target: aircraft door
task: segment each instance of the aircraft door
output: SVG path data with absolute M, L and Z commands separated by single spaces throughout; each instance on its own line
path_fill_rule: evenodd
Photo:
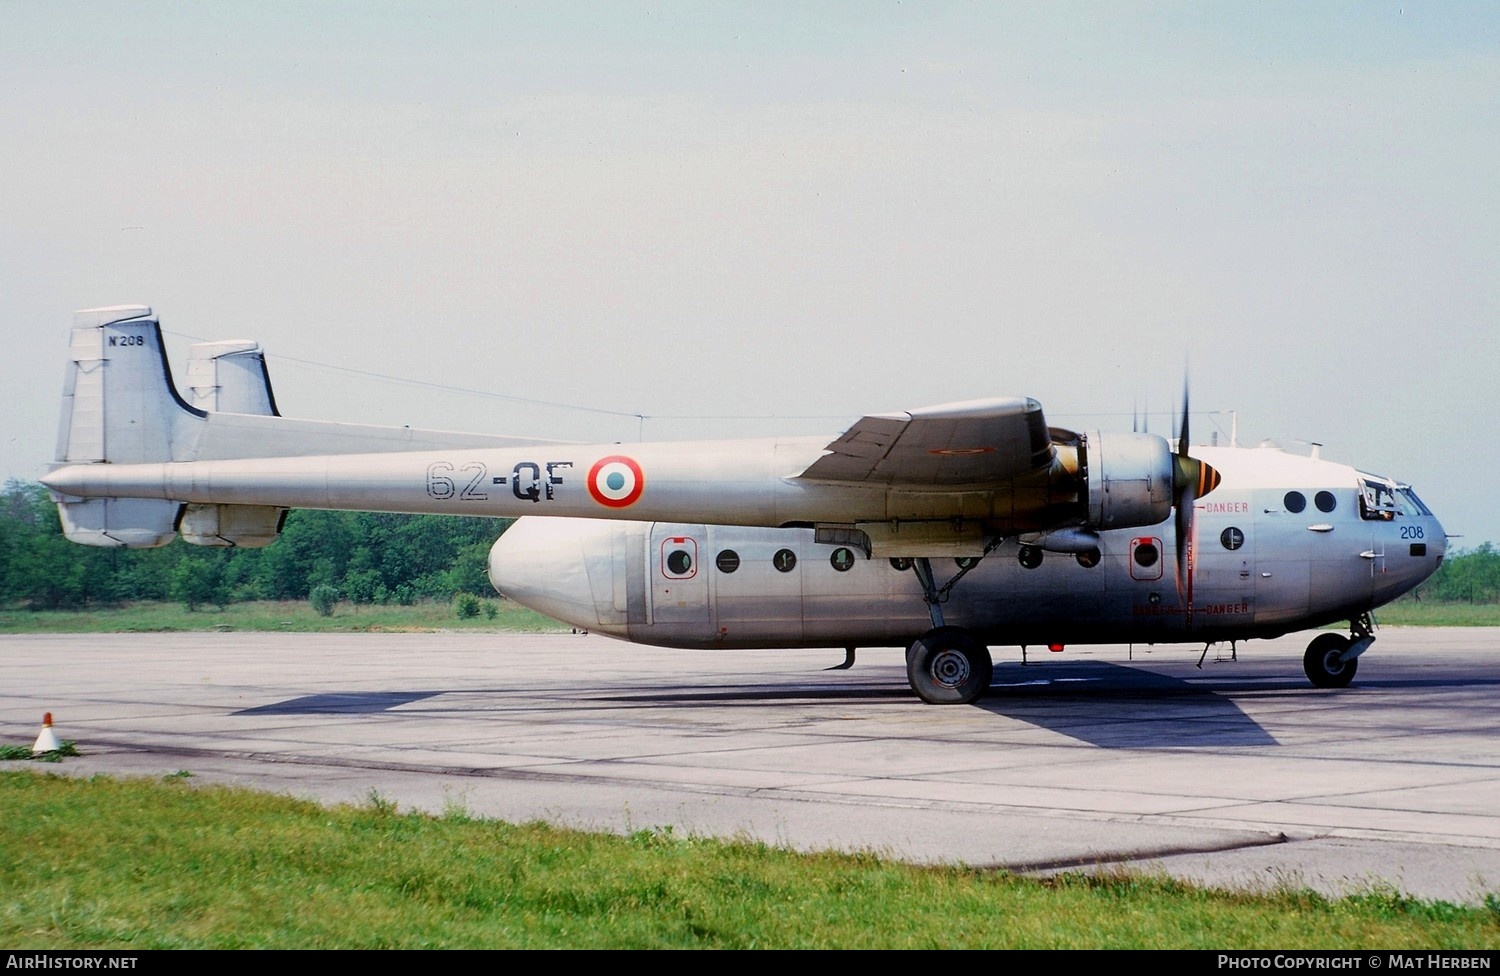
M 706 533 L 703 525 L 658 522 L 652 524 L 649 542 L 646 549 L 650 582 L 649 621 L 653 626 L 692 625 L 694 630 L 707 630 L 711 620 L 710 593 L 706 568 L 702 563 L 705 554 Z
M 1255 524 L 1246 502 L 1219 503 L 1211 510 L 1201 504 L 1196 514 L 1193 577 L 1194 627 L 1214 627 L 1252 624 L 1254 617 L 1254 595 L 1257 589 Z
M 813 537 L 812 530 L 752 529 L 713 527 L 712 548 L 704 559 L 713 561 L 714 617 L 717 638 L 729 647 L 740 641 L 762 644 L 770 640 L 792 646 L 800 644 L 804 636 L 803 576 Z M 839 571 L 829 566 L 830 575 Z
M 1258 549 L 1255 570 L 1255 624 L 1263 625 L 1304 620 L 1309 611 L 1313 576 L 1310 564 L 1310 549 L 1315 533 L 1309 530 L 1305 493 L 1298 491 L 1282 492 L 1278 489 L 1259 493 L 1253 508 L 1256 544 Z

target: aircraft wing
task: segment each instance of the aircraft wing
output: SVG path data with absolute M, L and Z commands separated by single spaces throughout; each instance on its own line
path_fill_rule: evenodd
M 797 480 L 822 483 L 903 486 L 925 488 L 1006 483 L 1033 472 L 1048 469 L 1053 457 L 1052 440 L 1039 403 L 1029 397 L 967 401 L 896 413 L 864 416 L 826 448 L 827 453 L 796 476 Z

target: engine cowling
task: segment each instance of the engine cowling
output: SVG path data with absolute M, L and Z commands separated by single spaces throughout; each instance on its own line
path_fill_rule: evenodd
M 1087 488 L 1086 525 L 1099 530 L 1156 525 L 1170 517 L 1174 499 L 1175 456 L 1168 441 L 1160 436 L 1142 433 L 1088 431 L 1083 438 L 1083 465 Z

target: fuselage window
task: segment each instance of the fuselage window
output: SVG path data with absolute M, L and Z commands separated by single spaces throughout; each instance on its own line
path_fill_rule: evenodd
M 830 556 L 830 563 L 835 570 L 841 572 L 845 572 L 852 568 L 855 562 L 853 554 L 851 550 L 845 547 L 839 547 L 832 552 Z
M 1317 508 L 1324 513 L 1330 513 L 1335 510 L 1337 502 L 1336 496 L 1330 491 L 1324 490 L 1318 492 L 1315 496 L 1314 501 Z
M 904 572 L 910 569 L 913 564 L 911 559 L 906 557 L 892 557 L 889 561 L 892 568 L 900 572 Z
M 696 575 L 696 562 L 697 546 L 695 540 L 689 536 L 665 538 L 661 545 L 660 559 L 662 576 L 673 579 L 690 579 Z
M 789 549 L 784 548 L 777 551 L 772 558 L 773 566 L 779 571 L 784 573 L 789 572 L 795 567 L 797 560 L 796 555 Z
M 1160 554 L 1156 545 L 1148 541 L 1136 545 L 1134 549 L 1134 560 L 1140 567 L 1147 568 L 1153 566 L 1159 561 Z
M 1302 493 L 1295 491 L 1289 491 L 1284 497 L 1284 506 L 1287 511 L 1295 514 L 1304 511 L 1306 504 L 1306 498 Z
M 1028 569 L 1034 569 L 1040 566 L 1043 560 L 1043 550 L 1034 546 L 1022 545 L 1018 552 L 1018 560 L 1021 566 Z
M 1094 568 L 1100 563 L 1102 556 L 1101 551 L 1097 548 L 1089 548 L 1075 554 L 1075 558 L 1079 566 L 1088 569 Z
M 669 575 L 683 577 L 690 575 L 693 569 L 693 562 L 691 554 L 685 549 L 674 549 L 666 556 L 666 564 Z
M 719 571 L 723 573 L 728 574 L 735 572 L 739 567 L 740 563 L 740 558 L 737 553 L 733 550 L 726 549 L 718 553 L 716 560 L 716 566 Z
M 1244 542 L 1244 533 L 1236 527 L 1231 526 L 1223 531 L 1220 537 L 1221 545 L 1226 549 L 1232 551 L 1240 549 Z

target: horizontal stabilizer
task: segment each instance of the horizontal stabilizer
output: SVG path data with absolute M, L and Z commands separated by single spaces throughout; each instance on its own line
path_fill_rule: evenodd
M 72 542 L 97 547 L 153 548 L 169 544 L 176 535 L 176 519 L 182 506 L 175 501 L 129 498 L 92 498 L 71 500 L 54 494 L 64 535 Z

